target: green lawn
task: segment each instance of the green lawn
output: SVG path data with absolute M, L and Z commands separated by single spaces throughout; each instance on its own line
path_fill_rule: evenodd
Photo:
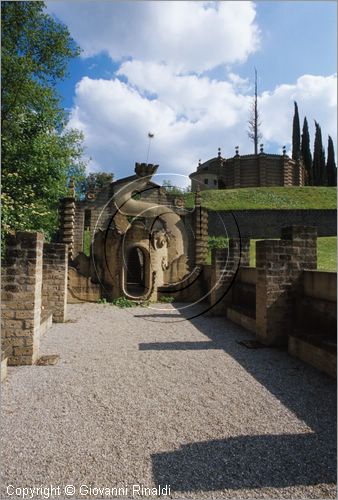
M 337 237 L 320 237 L 317 241 L 317 250 L 318 266 L 317 266 L 319 270 L 332 271 L 337 271 Z
M 323 271 L 337 271 L 337 237 L 319 237 L 317 240 L 317 269 Z M 207 264 L 211 264 L 211 248 L 224 248 L 228 246 L 228 239 L 223 237 L 208 237 L 208 250 Z M 250 242 L 250 266 L 256 267 L 256 243 L 257 239 L 252 239 Z
M 212 210 L 260 209 L 335 209 L 337 205 L 336 200 L 336 187 L 308 187 L 277 187 L 255 188 L 247 188 L 223 190 L 209 190 L 201 191 L 202 201 L 202 206 Z M 192 208 L 194 204 L 194 194 L 190 193 L 186 195 L 186 202 L 187 208 Z
M 317 266 L 318 270 L 327 271 L 337 271 L 337 237 L 319 237 L 317 240 Z M 257 240 L 250 240 L 250 266 L 256 266 L 256 249 L 255 244 Z

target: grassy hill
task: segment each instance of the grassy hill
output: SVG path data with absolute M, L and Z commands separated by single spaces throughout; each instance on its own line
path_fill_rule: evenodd
M 201 191 L 202 201 L 202 206 L 212 210 L 266 209 L 334 209 L 337 207 L 336 198 L 336 187 L 308 187 L 282 187 L 248 188 L 221 190 L 209 190 Z M 194 204 L 194 193 L 189 193 L 186 197 L 186 204 L 188 208 L 192 208 Z

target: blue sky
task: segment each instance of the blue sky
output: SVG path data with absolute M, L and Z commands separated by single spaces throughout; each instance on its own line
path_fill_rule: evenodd
M 301 121 L 306 114 L 312 132 L 314 118 L 322 125 L 324 145 L 330 133 L 336 145 L 336 69 L 337 6 L 335 2 L 312 1 L 288 2 L 140 2 L 78 2 L 48 2 L 48 10 L 68 26 L 73 37 L 84 50 L 82 56 L 70 63 L 68 80 L 58 86 L 70 115 L 70 125 L 84 131 L 89 170 L 113 171 L 118 178 L 130 174 L 135 161 L 145 161 L 148 130 L 155 133 L 149 160 L 160 164 L 160 171 L 186 175 L 195 169 L 199 157 L 203 161 L 215 155 L 220 145 L 223 156 L 233 156 L 236 144 L 244 155 L 253 149 L 246 132 L 252 93 L 253 67 L 258 69 L 259 101 L 265 150 L 276 153 L 285 145 L 290 148 L 293 101 L 298 101 Z M 178 183 L 188 183 L 181 178 Z

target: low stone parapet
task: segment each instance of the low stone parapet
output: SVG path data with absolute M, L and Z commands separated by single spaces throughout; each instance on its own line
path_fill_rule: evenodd
M 68 270 L 68 303 L 96 302 L 101 299 L 101 286 L 92 282 L 90 277 L 85 277 L 79 274 L 75 268 L 69 267 Z
M 42 293 L 42 304 L 44 308 L 50 310 L 53 314 L 53 322 L 65 322 L 67 313 L 67 285 L 68 263 L 68 248 L 66 244 L 56 243 L 46 243 L 43 247 L 43 270 Z
M 324 340 L 309 336 L 300 336 L 290 335 L 288 341 L 288 350 L 289 354 L 322 371 L 332 378 L 336 378 L 337 374 L 337 361 L 336 344 L 331 344 Z

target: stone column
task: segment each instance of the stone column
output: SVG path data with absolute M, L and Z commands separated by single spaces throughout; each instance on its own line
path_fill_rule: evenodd
M 75 212 L 75 195 L 74 184 L 71 178 L 69 189 L 69 196 L 62 199 L 61 206 L 61 217 L 60 238 L 61 242 L 68 245 L 68 253 L 69 259 L 73 259 L 74 255 L 74 234 Z
M 283 184 L 283 186 L 289 186 L 293 185 L 293 166 L 290 162 L 290 158 L 286 155 L 285 148 L 283 151 L 282 164 Z
M 68 264 L 68 249 L 66 244 L 50 243 L 43 246 L 43 272 L 42 295 L 42 305 L 46 310 L 50 310 L 53 314 L 53 322 L 66 322 L 67 302 L 67 286 Z
M 257 272 L 256 295 L 256 336 L 263 344 L 281 346 L 286 345 L 289 334 L 293 328 L 294 320 L 294 306 L 300 286 L 301 274 L 304 269 L 316 269 L 316 228 L 296 226 L 286 228 L 282 230 L 282 240 L 265 240 L 256 242 L 256 264 Z
M 200 193 L 198 190 L 195 195 L 195 265 L 202 265 L 206 263 L 208 252 L 208 214 L 207 210 L 201 206 L 201 198 Z
M 41 307 L 42 261 L 43 235 L 39 233 L 17 232 L 14 236 L 8 237 L 6 245 L 6 255 L 3 268 L 2 307 L 2 346 L 9 351 L 8 365 L 29 365 L 35 363 L 39 354 Z
M 73 252 L 74 258 L 78 253 L 83 252 L 84 225 L 85 214 L 85 210 L 77 203 L 75 203 L 74 227 L 74 231 Z

